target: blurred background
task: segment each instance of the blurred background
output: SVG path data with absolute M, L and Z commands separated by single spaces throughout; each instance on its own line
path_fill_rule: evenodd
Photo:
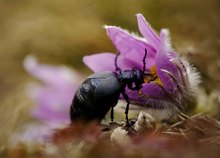
M 220 90 L 220 5 L 220 0 L 186 0 L 182 1 L 172 0 L 112 0 L 108 1 L 98 0 L 21 0 L 1 0 L 0 4 L 0 104 L 0 144 L 4 143 L 12 133 L 20 129 L 22 125 L 26 123 L 32 119 L 28 111 L 33 107 L 33 103 L 27 96 L 25 92 L 25 87 L 27 82 L 33 79 L 25 71 L 23 67 L 23 61 L 26 56 L 31 54 L 37 57 L 41 63 L 63 65 L 67 65 L 76 69 L 80 72 L 90 74 L 91 72 L 82 62 L 82 57 L 87 54 L 91 54 L 101 52 L 116 52 L 114 47 L 108 38 L 102 25 L 116 25 L 139 34 L 135 14 L 141 12 L 157 32 L 162 28 L 170 28 L 172 44 L 176 51 L 190 59 L 191 63 L 197 67 L 201 73 L 203 82 L 204 91 L 208 95 L 215 91 Z

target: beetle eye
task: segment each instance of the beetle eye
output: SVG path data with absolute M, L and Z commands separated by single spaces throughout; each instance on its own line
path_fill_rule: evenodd
M 87 84 L 83 84 L 82 86 L 82 90 L 84 93 L 88 93 L 89 91 L 89 85 Z

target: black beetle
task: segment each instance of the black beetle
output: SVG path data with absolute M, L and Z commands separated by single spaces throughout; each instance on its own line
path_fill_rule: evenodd
M 93 120 L 97 120 L 101 121 L 105 116 L 107 112 L 111 109 L 111 119 L 113 122 L 114 116 L 114 112 L 113 110 L 119 99 L 121 93 L 127 103 L 125 112 L 126 116 L 126 120 L 128 123 L 128 112 L 129 108 L 130 100 L 128 96 L 125 92 L 126 85 L 130 90 L 140 90 L 144 81 L 145 76 L 153 76 L 154 78 L 149 81 L 155 80 L 155 76 L 149 73 L 145 73 L 146 66 L 145 60 L 147 55 L 147 51 L 145 48 L 145 54 L 143 60 L 143 70 L 136 68 L 132 70 L 126 70 L 122 71 L 117 65 L 117 61 L 118 55 L 116 56 L 115 61 L 116 72 L 111 71 L 107 71 L 96 73 L 90 76 L 84 81 L 76 92 L 71 105 L 70 112 L 70 117 L 72 122 L 80 119 L 88 121 Z

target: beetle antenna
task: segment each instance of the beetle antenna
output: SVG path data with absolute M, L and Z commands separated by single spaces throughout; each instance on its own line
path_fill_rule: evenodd
M 117 71 L 121 71 L 121 68 L 118 67 L 117 62 L 118 58 L 120 54 L 118 53 L 115 58 L 114 62 L 115 66 L 115 70 Z
M 147 52 L 148 54 L 146 47 L 145 50 L 145 54 L 143 60 L 143 71 L 144 75 L 153 77 L 149 80 L 148 79 L 148 83 L 149 83 L 156 80 L 158 77 L 156 74 L 148 73 L 150 72 L 145 72 L 146 70 L 146 61 L 145 61 L 147 56 Z
M 145 54 L 143 60 L 143 72 L 147 71 L 146 70 L 146 60 L 145 62 L 147 55 L 147 49 L 145 47 Z

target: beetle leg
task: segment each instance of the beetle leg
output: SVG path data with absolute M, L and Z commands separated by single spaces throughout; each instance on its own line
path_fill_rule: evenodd
M 147 55 L 147 49 L 145 47 L 145 54 L 143 60 L 143 72 L 145 72 L 146 68 L 146 60 L 145 62 Z
M 122 92 L 122 94 L 127 103 L 126 110 L 125 109 L 126 119 L 126 124 L 129 124 L 128 114 L 129 110 L 130 100 L 128 96 L 125 92 Z
M 111 109 L 111 120 L 113 123 L 114 117 L 114 106 L 112 106 Z
M 149 83 L 156 80 L 158 76 L 156 74 L 153 78 L 148 81 L 148 83 Z
M 137 83 L 136 82 L 134 87 L 132 87 L 132 83 L 128 83 L 130 84 L 127 84 L 128 88 L 132 90 L 139 90 L 143 87 Z
M 143 92 L 141 88 L 138 92 L 141 97 L 143 94 Z

